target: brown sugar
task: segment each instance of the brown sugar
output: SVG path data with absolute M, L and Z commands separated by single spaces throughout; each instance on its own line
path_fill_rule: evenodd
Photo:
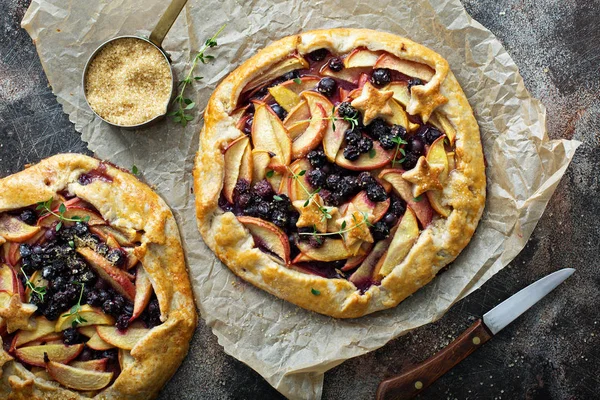
M 171 72 L 169 64 L 162 53 L 151 44 L 142 39 L 130 38 L 122 38 L 109 43 L 101 49 L 91 61 L 86 74 L 85 92 L 87 100 L 91 108 L 100 116 L 107 121 L 118 125 L 129 126 L 141 124 L 165 113 L 167 108 L 172 88 Z

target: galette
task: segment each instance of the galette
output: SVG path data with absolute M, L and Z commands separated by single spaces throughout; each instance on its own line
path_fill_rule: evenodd
M 334 29 L 307 32 L 276 41 L 239 66 L 216 88 L 206 108 L 194 173 L 198 227 L 206 243 L 235 274 L 270 293 L 309 310 L 339 318 L 357 317 L 379 310 L 391 308 L 431 281 L 441 269 L 454 260 L 470 241 L 484 209 L 486 184 L 484 160 L 478 126 L 466 97 L 444 58 L 422 45 L 389 33 L 358 29 Z
M 183 252 L 175 219 L 165 202 L 146 185 L 130 173 L 88 156 L 73 154 L 62 154 L 48 158 L 20 172 L 0 180 L 0 372 L 0 398 L 31 399 L 81 399 L 88 398 L 117 399 L 147 399 L 156 397 L 160 389 L 176 370 L 186 354 L 197 319 Z

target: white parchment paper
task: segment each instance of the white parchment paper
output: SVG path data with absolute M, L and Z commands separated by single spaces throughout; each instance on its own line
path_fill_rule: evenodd
M 112 37 L 124 34 L 148 35 L 169 2 L 159 0 L 33 0 L 22 24 L 35 41 L 40 58 L 57 99 L 91 150 L 99 156 L 125 168 L 135 165 L 172 207 L 180 224 L 198 307 L 226 352 L 254 368 L 272 385 L 289 398 L 321 398 L 324 372 L 346 360 L 383 346 L 390 340 L 414 328 L 438 319 L 458 300 L 477 288 L 511 261 L 525 245 L 579 144 L 574 141 L 548 141 L 545 126 L 545 108 L 529 95 L 514 63 L 495 36 L 468 16 L 458 0 L 368 1 L 282 1 L 190 0 L 164 42 L 164 47 L 171 55 L 177 76 L 182 77 L 190 59 L 224 22 L 228 25 L 211 54 L 217 57 L 212 64 L 201 67 L 197 74 L 206 77 L 188 93 L 202 108 L 219 81 L 257 50 L 275 39 L 309 29 L 337 27 L 364 27 L 383 30 L 408 37 L 437 51 L 447 59 L 470 101 L 480 126 L 487 163 L 488 198 L 484 214 L 473 240 L 449 269 L 396 308 L 354 320 L 337 320 L 309 312 L 274 297 L 236 278 L 204 245 L 197 230 L 194 216 L 191 169 L 202 122 L 199 114 L 185 129 L 168 120 L 144 131 L 133 132 L 113 128 L 94 118 L 83 97 L 81 74 L 87 58 L 99 44 Z

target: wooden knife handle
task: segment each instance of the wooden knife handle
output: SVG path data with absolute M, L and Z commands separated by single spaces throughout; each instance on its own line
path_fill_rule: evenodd
M 384 380 L 379 384 L 376 395 L 377 400 L 398 400 L 409 399 L 417 395 L 478 348 L 490 339 L 493 335 L 484 325 L 481 320 L 478 320 L 462 334 L 445 348 L 433 356 L 404 373 L 395 377 Z

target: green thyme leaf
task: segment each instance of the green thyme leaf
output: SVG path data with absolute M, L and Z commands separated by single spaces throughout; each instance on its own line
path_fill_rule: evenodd
M 299 172 L 298 175 L 298 176 L 302 176 L 305 175 L 306 171 L 307 170 L 303 170 Z
M 371 148 L 369 151 L 369 156 L 372 160 L 376 155 L 376 151 L 375 148 Z
M 341 225 L 341 229 L 345 229 L 347 224 L 346 225 L 346 221 L 343 221 Z
M 274 200 L 279 201 L 283 201 L 283 198 L 282 197 L 278 195 L 274 195 L 273 198 Z
M 137 166 L 135 165 L 133 165 L 131 171 L 133 175 L 138 175 L 139 171 Z
M 61 229 L 62 225 L 62 220 L 58 222 L 55 228 L 56 233 L 57 232 Z
M 422 196 L 416 196 L 418 197 L 414 197 L 413 200 L 416 202 L 420 202 L 422 200 Z
M 320 291 L 313 288 L 311 288 L 311 293 L 316 296 L 320 295 L 321 293 Z
M 266 177 L 270 178 L 274 176 L 274 171 L 272 170 L 268 170 L 270 171 L 267 171 L 265 175 L 266 175 Z
M 303 81 L 299 78 L 294 78 L 293 81 L 297 84 L 301 84 L 302 82 Z
M 61 203 L 59 207 L 59 213 L 64 214 L 66 211 L 66 206 L 63 204 L 65 203 Z

